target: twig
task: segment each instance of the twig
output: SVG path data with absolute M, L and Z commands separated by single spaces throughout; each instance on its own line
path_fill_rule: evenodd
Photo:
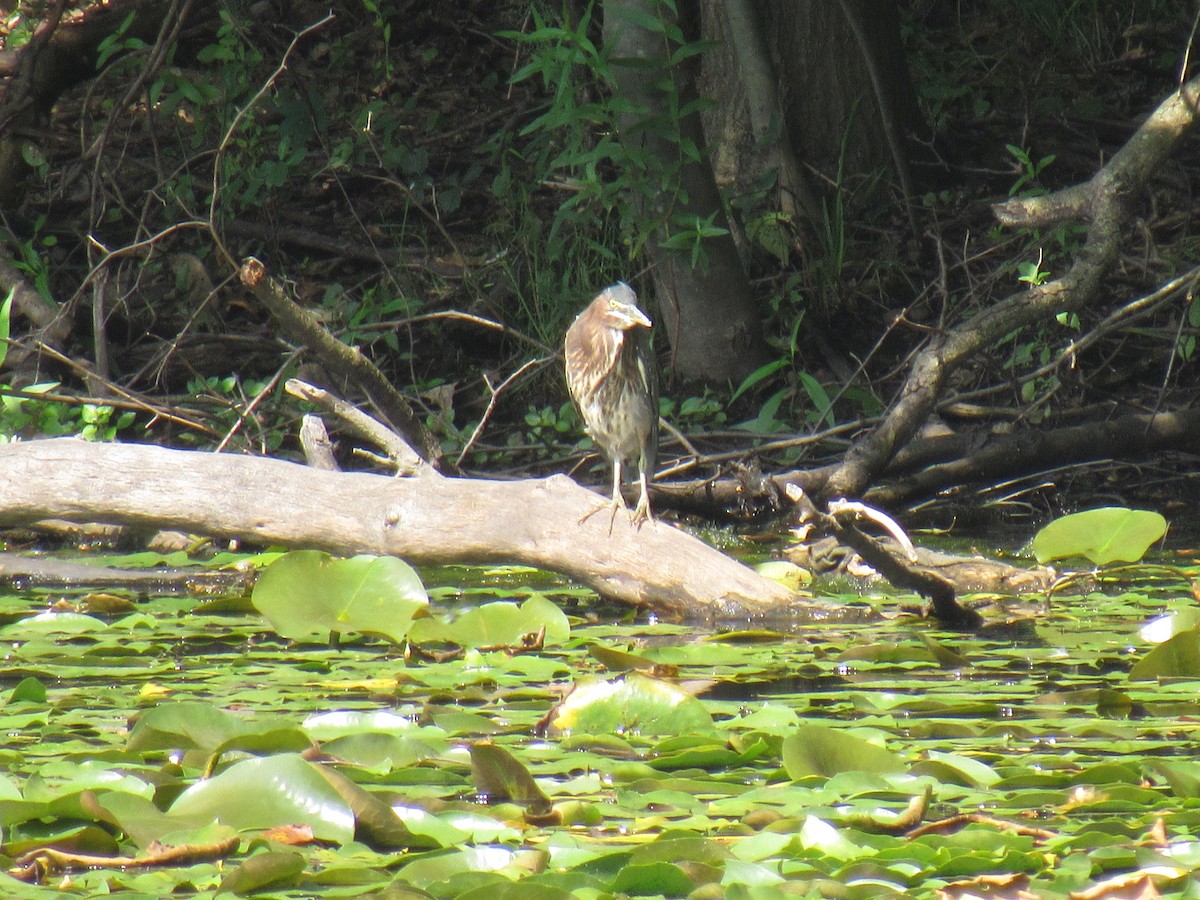
M 503 392 L 521 376 L 532 368 L 550 361 L 548 356 L 527 361 L 494 388 L 485 372 L 483 379 L 490 393 L 489 402 L 479 422 L 457 458 L 456 466 L 461 467 L 464 460 L 488 423 Z
M 270 380 L 262 387 L 251 401 L 240 413 L 236 421 L 216 447 L 213 452 L 219 453 L 223 451 L 257 406 L 268 396 L 273 392 L 285 372 L 304 350 L 295 348 L 278 368 Z
M 330 13 L 321 19 L 296 33 L 285 50 L 278 66 L 234 117 L 216 150 L 213 162 L 213 174 L 212 193 L 207 224 L 218 249 L 225 259 L 234 269 L 238 269 L 238 263 L 225 247 L 219 236 L 216 226 L 216 213 L 220 192 L 220 176 L 222 160 L 235 133 L 243 120 L 286 70 L 289 57 L 300 41 L 309 34 L 325 25 L 334 19 L 334 15 Z
M 38 848 L 16 859 L 17 867 L 8 870 L 8 876 L 27 883 L 43 881 L 48 875 L 72 869 L 101 868 L 146 868 L 162 866 L 182 866 L 221 859 L 230 855 L 238 849 L 241 840 L 236 836 L 206 844 L 187 844 L 176 846 L 167 846 L 154 842 L 143 857 L 107 856 L 67 852 L 48 847 Z

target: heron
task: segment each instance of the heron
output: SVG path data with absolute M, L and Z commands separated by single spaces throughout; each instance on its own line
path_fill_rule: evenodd
M 574 321 L 565 337 L 565 370 L 568 389 L 582 417 L 589 436 L 611 462 L 613 473 L 611 505 L 614 517 L 618 508 L 627 508 L 621 493 L 624 465 L 636 461 L 640 494 L 631 520 L 636 525 L 653 518 L 650 507 L 648 483 L 656 464 L 658 437 L 658 385 L 650 341 L 652 322 L 638 306 L 636 293 L 623 281 L 603 289 Z

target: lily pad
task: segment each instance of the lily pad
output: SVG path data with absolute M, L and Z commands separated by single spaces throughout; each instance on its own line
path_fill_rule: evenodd
M 880 774 L 904 771 L 905 767 L 901 759 L 889 750 L 846 731 L 821 725 L 810 724 L 802 726 L 783 740 L 782 749 L 783 762 L 788 776 L 794 780 L 811 775 L 831 776 L 844 772 L 854 771 Z
M 555 733 L 598 733 L 634 730 L 644 734 L 691 734 L 713 730 L 712 717 L 697 699 L 684 689 L 665 681 L 636 673 L 630 673 L 621 678 L 612 680 L 584 679 L 577 682 L 573 691 L 552 713 L 549 729 Z
M 305 550 L 286 554 L 269 566 L 256 583 L 251 598 L 254 605 L 268 620 L 275 631 L 291 640 L 320 639 L 349 632 L 379 634 L 398 642 L 405 640 L 415 617 L 426 613 L 428 598 L 420 578 L 412 567 L 393 557 L 358 556 L 339 560 L 323 552 Z
M 198 782 L 181 794 L 169 808 L 170 815 L 194 821 L 205 817 L 242 830 L 301 824 L 310 826 L 315 838 L 339 844 L 347 843 L 354 838 L 355 817 L 348 804 L 314 765 L 293 754 L 282 754 L 267 758 L 244 760 L 208 780 Z M 248 804 L 247 797 L 254 797 L 254 802 Z
M 1032 545 L 1034 553 L 1040 563 L 1082 555 L 1096 565 L 1105 565 L 1114 561 L 1135 562 L 1141 559 L 1152 544 L 1162 538 L 1166 531 L 1167 523 L 1163 516 L 1156 512 L 1118 507 L 1104 507 L 1067 515 L 1053 521 L 1041 529 L 1034 538 Z

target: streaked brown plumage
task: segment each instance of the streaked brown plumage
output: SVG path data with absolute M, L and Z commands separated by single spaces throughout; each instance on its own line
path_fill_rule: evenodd
M 573 322 L 565 338 L 565 363 L 567 386 L 591 437 L 613 464 L 613 509 L 625 506 L 621 493 L 623 467 L 627 461 L 637 461 L 640 495 L 632 519 L 637 524 L 651 517 L 648 483 L 656 464 L 658 433 L 658 401 L 657 374 L 650 346 L 651 320 L 638 308 L 636 293 L 621 281 L 603 290 Z

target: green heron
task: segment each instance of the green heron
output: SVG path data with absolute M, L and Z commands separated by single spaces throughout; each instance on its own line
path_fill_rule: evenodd
M 626 507 L 621 492 L 623 465 L 628 461 L 637 460 L 640 495 L 632 520 L 636 525 L 651 517 L 648 483 L 656 463 L 658 436 L 658 400 L 657 377 L 649 339 L 652 322 L 638 307 L 636 293 L 622 281 L 603 290 L 573 322 L 565 337 L 565 369 L 568 388 L 592 439 L 613 465 L 613 510 Z

